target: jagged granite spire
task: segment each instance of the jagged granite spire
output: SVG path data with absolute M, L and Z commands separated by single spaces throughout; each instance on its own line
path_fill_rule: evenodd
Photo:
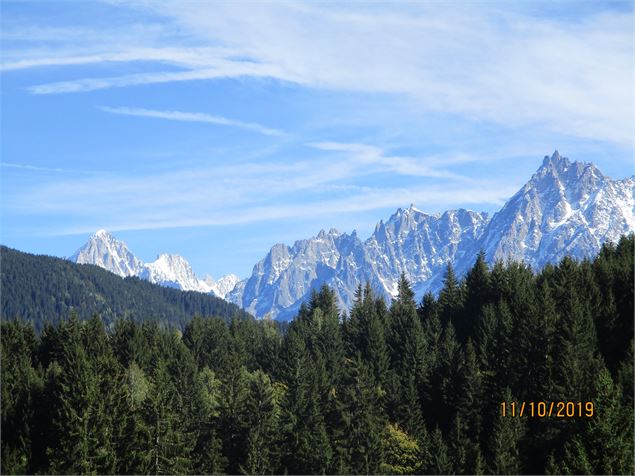
M 556 150 L 551 156 L 546 156 L 541 166 L 526 184 L 490 219 L 487 214 L 464 210 L 451 210 L 441 214 L 426 214 L 411 206 L 405 210 L 400 208 L 386 221 L 381 220 L 365 243 L 345 233 L 328 241 L 324 232 L 313 238 L 299 241 L 291 248 L 285 247 L 285 256 L 271 272 L 269 264 L 275 254 L 274 248 L 254 269 L 254 273 L 230 294 L 230 300 L 259 316 L 269 315 L 282 319 L 292 318 L 301 302 L 309 298 L 311 290 L 325 283 L 336 290 L 340 307 L 352 306 L 356 286 L 369 281 L 375 292 L 389 300 L 395 295 L 400 274 L 405 273 L 419 298 L 428 290 L 435 291 L 440 288 L 447 263 L 451 262 L 459 275 L 472 266 L 479 251 L 483 249 L 489 262 L 499 259 L 524 260 L 536 269 L 569 255 L 580 258 L 595 255 L 605 241 L 617 241 L 622 234 L 635 231 L 635 178 L 614 181 L 605 176 L 592 164 L 570 161 Z
M 145 263 L 134 255 L 123 241 L 118 240 L 111 234 L 104 229 L 100 229 L 92 235 L 84 246 L 68 259 L 80 264 L 91 264 L 101 267 L 122 277 L 134 276 L 168 287 L 172 287 L 186 291 L 196 291 L 206 293 L 213 293 L 219 297 L 224 298 L 228 291 L 227 287 L 233 287 L 240 279 L 234 275 L 229 275 L 221 277 L 218 282 L 209 283 L 205 280 L 198 279 L 188 262 L 180 255 L 161 253 L 155 261 L 150 263 Z

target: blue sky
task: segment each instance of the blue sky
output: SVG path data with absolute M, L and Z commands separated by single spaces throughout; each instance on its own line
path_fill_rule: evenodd
M 152 261 L 160 251 L 185 255 L 197 273 L 217 277 L 230 271 L 245 277 L 274 243 L 306 238 L 331 227 L 368 237 L 377 222 L 411 203 L 430 213 L 458 207 L 495 212 L 531 175 L 555 148 L 573 160 L 594 161 L 607 175 L 617 178 L 633 175 L 633 2 L 518 2 L 341 3 L 109 1 L 105 2 L 1 2 L 1 243 L 29 252 L 69 256 L 98 228 L 105 228 L 124 240 L 142 260 Z

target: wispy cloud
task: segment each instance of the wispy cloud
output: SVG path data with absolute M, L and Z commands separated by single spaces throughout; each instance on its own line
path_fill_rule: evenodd
M 462 181 L 471 181 L 471 178 L 451 172 L 440 167 L 449 163 L 454 159 L 440 160 L 436 157 L 411 157 L 389 154 L 378 147 L 365 144 L 333 142 L 312 142 L 305 145 L 313 148 L 325 151 L 339 153 L 351 159 L 366 165 L 373 165 L 378 167 L 383 171 L 408 176 L 444 178 Z M 464 155 L 462 160 L 467 160 Z
M 143 117 L 186 122 L 196 122 L 235 127 L 266 135 L 275 136 L 283 136 L 287 135 L 284 131 L 264 126 L 256 123 L 246 122 L 230 119 L 220 116 L 197 112 L 170 111 L 154 110 L 141 108 L 121 107 L 111 107 L 101 106 L 99 109 L 108 113 L 131 116 Z
M 182 49 L 165 47 L 161 48 L 132 48 L 126 47 L 121 51 L 86 54 L 80 54 L 72 50 L 62 55 L 52 55 L 50 51 L 38 52 L 26 52 L 26 58 L 4 59 L 0 66 L 0 71 L 8 71 L 55 66 L 74 66 L 100 63 L 137 62 L 151 62 L 166 63 L 190 68 L 195 67 L 211 66 L 225 56 L 231 56 L 234 52 L 226 48 L 194 48 Z
M 413 201 L 429 212 L 444 207 L 491 204 L 499 205 L 515 191 L 514 184 L 492 186 L 491 182 L 468 181 L 431 167 L 426 169 L 423 158 L 404 163 L 395 162 L 395 158 L 379 148 L 362 144 L 320 143 L 313 146 L 324 154 L 302 160 L 287 162 L 266 158 L 256 163 L 217 165 L 202 163 L 198 166 L 164 173 L 146 173 L 134 176 L 110 174 L 105 176 L 63 178 L 21 190 L 12 197 L 13 210 L 27 216 L 72 216 L 71 225 L 55 229 L 55 234 L 84 233 L 98 227 L 106 227 L 112 231 L 246 224 L 288 219 L 303 219 L 307 217 L 332 217 L 406 205 Z M 355 180 L 371 175 L 385 178 L 387 170 L 419 177 L 417 185 L 399 186 L 393 183 L 373 186 L 354 184 Z M 434 179 L 441 176 L 445 177 L 442 182 Z
M 74 173 L 92 175 L 102 173 L 98 171 L 75 170 L 71 169 L 52 167 L 47 167 L 37 166 L 29 164 L 10 163 L 4 162 L 0 162 L 0 167 L 5 168 L 10 168 L 27 170 L 44 172 L 67 173 Z
M 205 80 L 244 76 L 274 78 L 315 88 L 408 96 L 422 113 L 433 111 L 449 113 L 480 122 L 484 121 L 515 128 L 537 127 L 555 133 L 633 146 L 633 34 L 632 11 L 604 11 L 591 9 L 575 20 L 535 15 L 528 9 L 513 6 L 427 3 L 388 8 L 382 6 L 281 3 L 224 2 L 210 9 L 205 4 L 161 1 L 136 3 L 133 7 L 166 19 L 166 30 L 181 32 L 177 42 L 173 34 L 162 36 L 155 31 L 138 37 L 141 44 L 163 43 L 162 47 L 71 56 L 64 50 L 58 57 L 15 59 L 19 52 L 10 51 L 13 60 L 5 65 L 5 69 L 99 61 L 156 61 L 177 63 L 184 71 L 158 71 L 132 75 L 81 78 L 30 87 L 33 94 L 68 93 L 178 81 Z M 211 44 L 226 51 L 214 51 Z
M 277 68 L 266 65 L 248 62 L 220 61 L 212 68 L 199 68 L 173 72 L 169 71 L 152 72 L 121 76 L 94 78 L 85 78 L 74 80 L 49 83 L 29 87 L 29 91 L 33 94 L 53 94 L 86 92 L 117 87 L 124 87 L 141 85 L 215 79 L 248 76 L 283 77 Z
M 315 218 L 332 217 L 385 208 L 395 208 L 409 203 L 422 204 L 461 204 L 465 206 L 487 203 L 501 205 L 516 190 L 512 185 L 498 187 L 475 187 L 458 189 L 438 186 L 419 190 L 405 188 L 391 189 L 377 189 L 337 199 L 313 201 L 301 204 L 286 204 L 240 208 L 229 211 L 210 210 L 202 214 L 188 213 L 190 214 L 177 213 L 172 210 L 164 210 L 161 214 L 113 219 L 111 214 L 100 217 L 99 226 L 103 226 L 112 231 L 144 230 L 210 226 L 220 226 L 269 222 L 284 219 L 304 219 L 308 216 Z M 90 224 L 58 229 L 50 234 L 57 235 L 83 234 L 93 232 L 97 225 L 91 222 Z

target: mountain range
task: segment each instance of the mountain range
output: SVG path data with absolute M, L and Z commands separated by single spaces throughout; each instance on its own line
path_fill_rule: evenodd
M 238 305 L 258 317 L 268 317 L 284 320 L 292 318 L 301 304 L 308 299 L 312 290 L 326 284 L 335 290 L 340 307 L 345 310 L 352 305 L 357 287 L 368 281 L 377 293 L 388 299 L 395 296 L 400 275 L 405 273 L 419 299 L 425 292 L 440 289 L 449 262 L 460 276 L 473 264 L 481 249 L 490 263 L 499 260 L 521 260 L 537 269 L 568 255 L 579 259 L 594 256 L 605 241 L 615 242 L 623 235 L 635 231 L 635 176 L 621 180 L 612 180 L 591 163 L 571 162 L 556 151 L 550 156 L 545 156 L 543 163 L 526 184 L 494 215 L 462 209 L 447 211 L 441 214 L 427 214 L 414 207 L 399 209 L 386 222 L 380 221 L 370 237 L 362 241 L 355 231 L 349 234 L 335 230 L 321 231 L 314 237 L 297 241 L 291 246 L 276 244 L 254 267 L 251 276 L 241 281 L 236 275 L 225 275 L 216 282 L 210 277 L 198 279 L 185 259 L 177 255 L 161 254 L 155 262 L 145 264 L 131 253 L 125 244 L 103 230 L 98 231 L 71 259 L 76 262 L 95 264 L 122 276 L 137 276 L 157 284 L 214 294 Z
M 86 244 L 70 257 L 71 261 L 80 264 L 91 264 L 99 266 L 122 277 L 135 276 L 153 283 L 186 291 L 196 291 L 206 293 L 211 293 L 218 297 L 223 298 L 233 289 L 240 278 L 233 274 L 224 275 L 217 281 L 208 275 L 203 279 L 197 278 L 189 263 L 181 255 L 163 253 L 158 256 L 156 260 L 150 263 L 145 263 L 134 255 L 123 241 L 118 240 L 105 230 L 101 229 L 91 236 Z

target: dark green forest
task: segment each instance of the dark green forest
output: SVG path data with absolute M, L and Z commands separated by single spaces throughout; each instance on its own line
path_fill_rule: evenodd
M 1 309 L 3 318 L 18 318 L 24 321 L 32 322 L 38 332 L 42 330 L 44 322 L 57 323 L 67 319 L 73 311 L 82 316 L 100 315 L 109 330 L 117 318 L 130 318 L 138 321 L 153 320 L 164 326 L 184 328 L 194 315 L 216 316 L 230 318 L 235 315 L 248 316 L 239 307 L 213 296 L 195 292 L 186 292 L 153 284 L 135 277 L 122 278 L 97 266 L 85 264 L 76 264 L 64 259 L 47 256 L 37 256 L 0 246 L 1 288 Z
M 81 306 L 75 315 L 59 319 L 61 310 L 51 311 L 52 321 L 37 332 L 32 323 L 16 320 L 2 322 L 2 473 L 201 474 L 223 473 L 454 474 L 633 474 L 633 299 L 634 239 L 631 234 L 616 245 L 605 245 L 595 260 L 577 261 L 567 258 L 536 273 L 520 263 L 487 265 L 481 254 L 462 280 L 448 267 L 443 290 L 416 303 L 408 282 L 402 278 L 398 297 L 390 304 L 375 296 L 368 286 L 358 290 L 356 303 L 348 315 L 340 313 L 328 287 L 317 291 L 288 326 L 238 315 L 229 319 L 196 317 L 181 329 L 153 320 L 118 319 L 109 327 L 104 317 L 86 315 Z M 594 402 L 594 416 L 555 417 L 501 416 L 501 402 Z M 124 315 L 125 307 L 110 310 Z

